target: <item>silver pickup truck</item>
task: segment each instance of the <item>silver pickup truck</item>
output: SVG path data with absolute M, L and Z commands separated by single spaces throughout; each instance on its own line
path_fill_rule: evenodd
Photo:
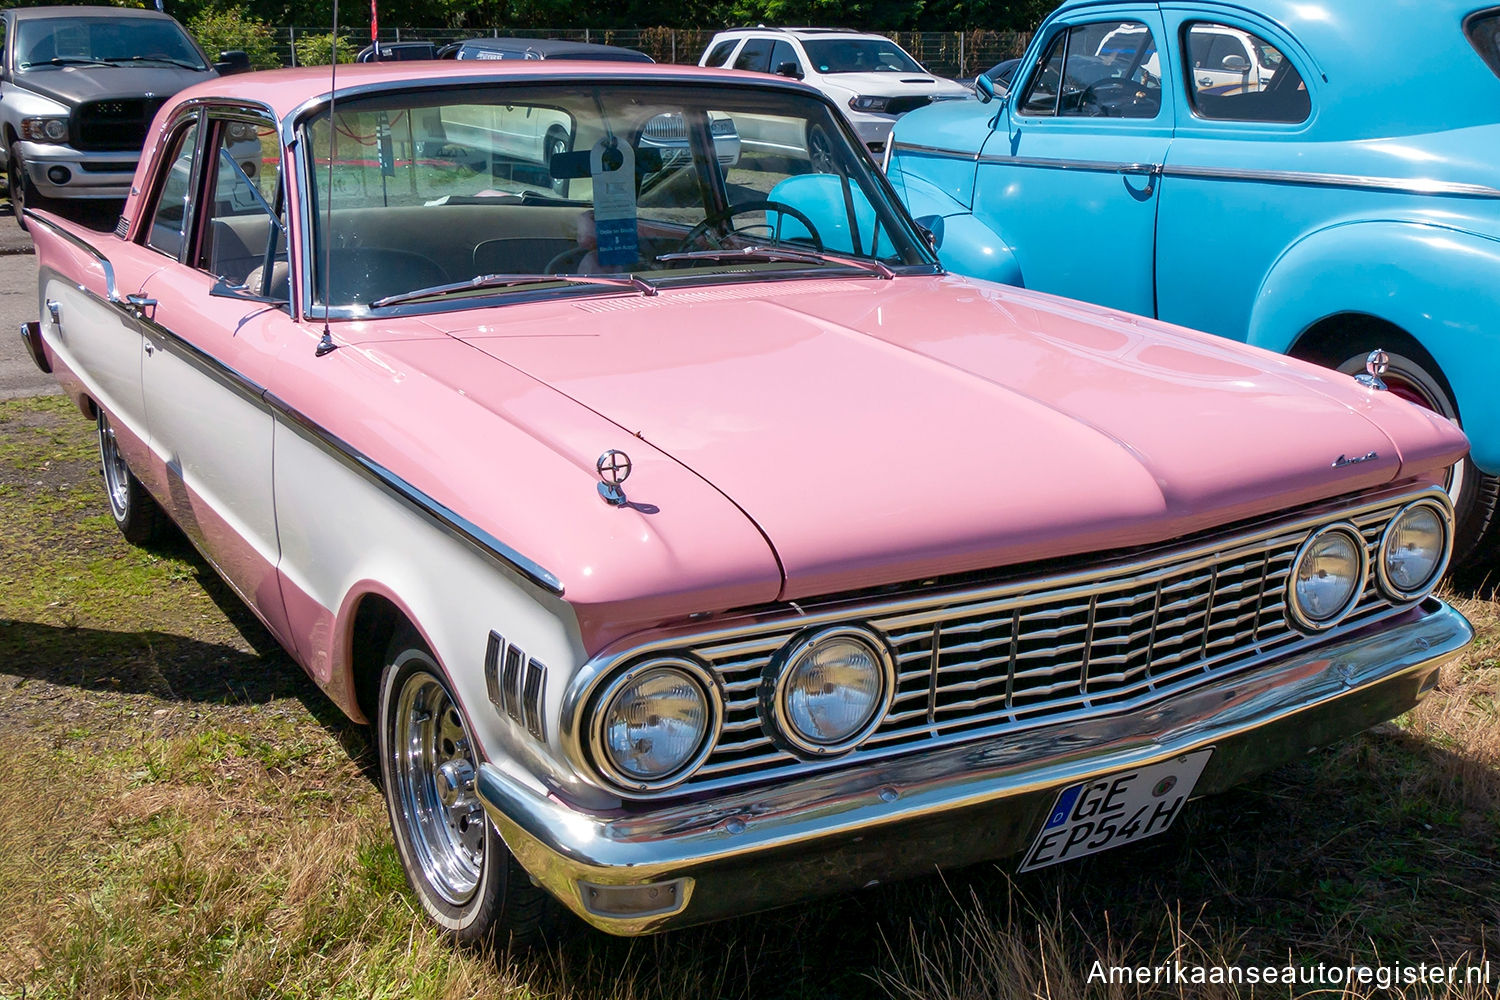
M 244 52 L 224 52 L 213 65 L 177 21 L 162 12 L 114 7 L 57 6 L 7 9 L 0 13 L 0 161 L 4 166 L 17 222 L 25 229 L 24 206 L 54 199 L 123 199 L 128 192 L 149 124 L 163 102 L 179 90 L 219 74 L 250 68 Z

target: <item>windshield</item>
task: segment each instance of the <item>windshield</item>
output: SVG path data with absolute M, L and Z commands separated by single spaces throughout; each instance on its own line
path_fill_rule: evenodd
M 473 295 L 531 297 L 538 295 L 618 293 L 619 288 L 818 274 L 866 275 L 903 266 L 933 267 L 934 260 L 869 159 L 847 138 L 843 122 L 818 99 L 760 88 L 607 83 L 592 87 L 571 81 L 553 86 L 532 84 L 383 94 L 339 103 L 331 131 L 327 110 L 302 126 L 310 157 L 311 303 L 331 302 L 336 314 L 358 315 L 427 289 L 449 302 Z M 495 275 L 637 275 L 643 282 L 474 281 Z M 326 238 L 333 248 L 325 279 Z
M 819 74 L 880 72 L 919 73 L 926 71 L 895 43 L 886 39 L 822 39 L 802 42 L 809 59 Z
M 84 17 L 32 19 L 20 20 L 16 27 L 15 51 L 17 68 L 22 71 L 36 67 L 82 63 L 183 65 L 200 71 L 207 68 L 200 54 L 177 23 L 168 19 L 144 18 Z

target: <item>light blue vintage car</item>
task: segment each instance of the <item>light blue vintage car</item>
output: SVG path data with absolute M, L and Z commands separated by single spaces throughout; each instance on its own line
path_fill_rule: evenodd
M 1500 469 L 1500 7 L 1481 0 L 1250 0 L 1251 7 L 1215 2 L 1117 3 L 1067 2 L 1041 25 L 1004 96 L 982 78 L 979 101 L 937 104 L 901 119 L 888 154 L 887 173 L 916 216 L 926 219 L 949 269 L 1163 319 L 1351 371 L 1362 370 L 1373 347 L 1390 352 L 1389 389 L 1460 421 L 1472 440 L 1472 460 L 1453 470 L 1451 488 L 1459 514 L 1458 551 L 1472 559 L 1491 554 Z

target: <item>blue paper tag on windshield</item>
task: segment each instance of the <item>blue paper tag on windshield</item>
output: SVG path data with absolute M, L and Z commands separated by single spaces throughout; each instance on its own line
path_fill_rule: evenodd
M 628 267 L 636 262 L 638 251 L 637 222 L 633 219 L 596 220 L 597 254 L 600 263 L 609 266 Z

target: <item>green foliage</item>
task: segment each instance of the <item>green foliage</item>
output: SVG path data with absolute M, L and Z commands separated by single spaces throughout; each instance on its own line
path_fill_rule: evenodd
M 246 52 L 253 67 L 259 69 L 279 67 L 282 63 L 270 25 L 247 15 L 235 7 L 222 10 L 204 10 L 187 23 L 187 29 L 212 59 L 221 51 L 238 49 Z
M 331 41 L 332 36 L 328 33 L 317 34 L 298 35 L 294 44 L 297 65 L 325 65 L 330 63 Z M 338 37 L 337 52 L 337 62 L 342 63 L 350 63 L 354 61 L 360 46 L 346 35 L 340 33 Z

